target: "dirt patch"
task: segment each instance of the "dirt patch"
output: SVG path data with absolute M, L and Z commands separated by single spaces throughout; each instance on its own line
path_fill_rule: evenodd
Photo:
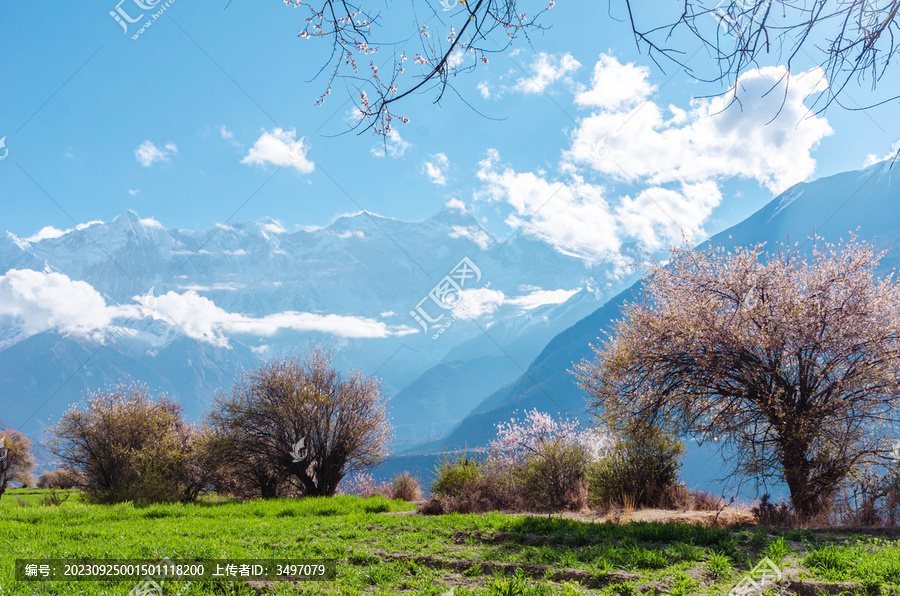
M 450 560 L 421 555 L 408 555 L 378 551 L 372 551 L 372 554 L 387 560 L 398 560 L 409 561 L 427 568 L 464 572 L 477 565 L 481 570 L 481 575 L 491 575 L 497 572 L 507 575 L 514 575 L 519 569 L 525 575 L 533 579 L 545 579 L 556 582 L 569 581 L 576 582 L 587 588 L 601 588 L 612 584 L 630 582 L 640 580 L 643 576 L 637 574 L 620 571 L 611 571 L 605 574 L 599 574 L 583 570 L 571 569 L 560 569 L 545 565 L 536 565 L 488 562 L 474 560 L 458 559 Z

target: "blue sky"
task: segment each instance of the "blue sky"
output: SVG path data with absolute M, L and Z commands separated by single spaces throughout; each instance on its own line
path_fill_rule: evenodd
M 315 106 L 326 79 L 311 80 L 328 58 L 328 44 L 297 38 L 305 11 L 276 2 L 237 0 L 202 6 L 177 0 L 135 41 L 109 16 L 117 2 L 90 6 L 20 1 L 3 3 L 0 24 L 6 54 L 0 80 L 3 90 L 0 130 L 9 153 L 0 163 L 1 228 L 27 238 L 47 226 L 65 230 L 78 222 L 109 220 L 128 208 L 173 228 L 206 229 L 218 222 L 276 219 L 288 229 L 330 223 L 337 215 L 365 210 L 404 220 L 427 218 L 450 201 L 461 201 L 501 239 L 517 228 L 589 261 L 608 257 L 631 238 L 658 247 L 674 239 L 676 226 L 698 240 L 746 217 L 791 183 L 864 166 L 869 155 L 886 156 L 896 138 L 896 101 L 868 111 L 833 110 L 804 120 L 803 92 L 814 89 L 818 79 L 811 62 L 794 64 L 794 100 L 771 125 L 772 97 L 760 99 L 779 71 L 753 72 L 745 82 L 744 112 L 733 106 L 718 116 L 716 100 L 697 99 L 724 90 L 721 85 L 699 82 L 669 63 L 665 73 L 637 49 L 615 2 L 610 14 L 583 3 L 559 2 L 542 21 L 551 29 L 532 35 L 533 47 L 521 43 L 453 82 L 458 94 L 485 116 L 477 114 L 451 91 L 438 106 L 431 91 L 415 96 L 397 109 L 411 121 L 401 126 L 388 154 L 379 157 L 380 140 L 370 133 L 348 132 L 349 91 L 340 81 L 323 106 Z M 384 15 L 402 14 L 380 38 L 408 41 L 408 54 L 417 50 L 418 37 L 402 13 L 406 4 L 396 3 Z M 283 146 L 305 137 L 304 159 L 277 170 Z M 851 106 L 881 99 L 865 86 L 847 88 Z M 714 69 L 701 51 L 690 62 L 707 75 Z M 882 81 L 881 89 L 897 88 L 895 75 Z M 444 26 L 434 17 L 428 25 L 438 35 Z M 450 25 L 454 12 L 436 11 Z M 120 5 L 136 12 L 132 0 Z

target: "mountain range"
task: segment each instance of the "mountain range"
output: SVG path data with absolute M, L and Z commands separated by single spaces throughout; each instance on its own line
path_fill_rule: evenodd
M 516 233 L 506 240 L 493 237 L 464 209 L 448 207 L 421 222 L 404 222 L 364 212 L 340 218 L 327 227 L 289 230 L 275 220 L 223 225 L 199 232 L 168 229 L 129 210 L 109 222 L 97 222 L 27 240 L 6 232 L 0 244 L 0 342 L 0 419 L 39 440 L 61 413 L 101 386 L 131 377 L 181 400 L 189 417 L 198 421 L 217 392 L 229 390 L 244 370 L 269 357 L 300 353 L 313 341 L 332 349 L 342 370 L 357 368 L 382 378 L 395 428 L 394 459 L 380 469 L 383 476 L 407 466 L 425 479 L 438 453 L 448 449 L 482 447 L 495 436 L 496 424 L 534 408 L 589 421 L 584 396 L 570 373 L 576 363 L 594 356 L 590 346 L 602 340 L 625 302 L 641 296 L 641 282 L 636 276 L 620 278 L 611 266 L 588 265 L 541 242 Z M 886 163 L 793 186 L 746 219 L 708 240 L 724 247 L 794 241 L 809 251 L 812 231 L 831 243 L 853 232 L 889 251 L 878 272 L 884 274 L 899 262 L 894 243 L 900 231 L 900 171 Z M 691 487 L 716 488 L 721 469 L 712 447 L 690 447 L 682 474 Z M 81 320 L 90 309 L 106 312 L 99 322 Z M 86 307 L 67 305 L 81 295 Z

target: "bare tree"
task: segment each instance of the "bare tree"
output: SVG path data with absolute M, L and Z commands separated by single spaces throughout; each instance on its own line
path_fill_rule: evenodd
M 625 0 L 626 12 L 638 49 L 645 49 L 655 63 L 660 56 L 693 72 L 690 40 L 694 38 L 718 66 L 718 75 L 713 79 L 726 81 L 731 86 L 734 99 L 738 98 L 740 86 L 735 84 L 742 73 L 772 59 L 786 65 L 788 78 L 793 64 L 809 60 L 822 66 L 829 84 L 829 90 L 813 100 L 821 112 L 833 102 L 841 104 L 839 99 L 848 84 L 854 80 L 862 82 L 868 79 L 873 91 L 886 72 L 897 47 L 899 0 L 729 0 L 683 0 L 670 18 L 664 17 L 665 11 L 645 10 L 645 1 Z M 895 96 L 874 104 L 878 105 L 899 97 Z M 857 104 L 849 109 L 864 109 Z
M 429 16 L 422 20 L 412 4 L 413 36 L 418 38 L 419 51 L 415 52 L 412 61 L 419 73 L 418 81 L 407 84 L 403 78 L 409 65 L 405 49 L 395 42 L 386 43 L 376 40 L 375 30 L 380 24 L 380 14 L 355 2 L 328 0 L 305 2 L 298 0 L 284 0 L 288 6 L 306 9 L 305 25 L 298 35 L 302 38 L 325 38 L 333 45 L 328 63 L 319 72 L 329 72 L 327 87 L 317 102 L 322 104 L 338 78 L 354 85 L 354 101 L 359 112 L 360 124 L 386 137 L 392 132 L 394 119 L 407 124 L 408 118 L 393 113 L 394 104 L 412 94 L 426 88 L 436 89 L 435 103 L 439 102 L 447 89 L 451 76 L 475 69 L 479 63 L 488 63 L 488 55 L 504 51 L 520 35 L 527 37 L 530 31 L 541 28 L 537 22 L 541 14 L 556 4 L 551 0 L 531 2 L 524 0 L 442 0 L 423 4 Z M 392 53 L 381 65 L 376 61 L 380 49 Z M 537 7 L 531 15 L 527 12 L 531 5 Z M 452 24 L 443 23 L 446 17 Z
M 331 353 L 314 346 L 304 359 L 291 358 L 271 361 L 246 375 L 233 389 L 231 395 L 217 398 L 216 407 L 209 415 L 209 425 L 227 441 L 227 451 L 234 462 L 245 457 L 252 465 L 236 468 L 245 473 L 268 472 L 273 479 L 293 481 L 303 495 L 333 495 L 341 479 L 348 473 L 371 468 L 386 459 L 391 432 L 380 382 L 357 371 L 344 378 L 333 366 Z
M 9 428 L 0 432 L 0 497 L 5 492 L 11 480 L 25 484 L 29 483 L 31 477 L 30 473 L 34 466 L 34 459 L 30 451 L 31 443 L 27 437 L 15 430 Z
M 785 480 L 795 511 L 806 517 L 821 511 L 850 472 L 879 461 L 896 427 L 900 403 L 900 289 L 891 277 L 876 279 L 873 272 L 880 258 L 870 245 L 857 243 L 855 235 L 837 249 L 814 238 L 811 264 L 794 249 L 782 245 L 761 264 L 762 243 L 750 250 L 736 247 L 733 254 L 711 246 L 704 251 L 673 248 L 670 264 L 655 266 L 646 284 L 644 299 L 628 304 L 610 339 L 594 349 L 598 358 L 577 365 L 577 377 L 588 392 L 591 408 L 604 411 L 610 423 L 622 425 L 637 415 L 671 424 L 677 432 L 695 435 L 703 442 L 716 437 L 734 475 Z
M 821 65 L 829 82 L 829 90 L 813 99 L 820 111 L 839 100 L 848 83 L 868 81 L 873 91 L 887 71 L 896 49 L 900 0 L 699 0 L 685 0 L 674 6 L 648 5 L 648 0 L 625 0 L 623 15 L 631 27 L 637 47 L 661 67 L 669 61 L 702 79 L 727 82 L 735 101 L 739 101 L 740 85 L 736 85 L 741 74 L 772 59 L 787 66 L 786 78 L 794 64 L 808 60 Z M 298 35 L 305 39 L 324 38 L 332 44 L 330 57 L 319 73 L 328 72 L 327 86 L 318 103 L 322 104 L 339 78 L 351 85 L 361 124 L 386 138 L 393 130 L 392 120 L 409 121 L 393 112 L 396 102 L 427 88 L 436 90 L 435 104 L 443 97 L 452 76 L 474 70 L 490 54 L 505 51 L 520 35 L 530 41 L 529 32 L 546 28 L 538 20 L 555 2 L 516 0 L 441 0 L 425 4 L 425 18 L 420 18 L 413 5 L 411 28 L 421 47 L 412 57 L 420 76 L 415 82 L 405 82 L 408 56 L 397 41 L 386 43 L 377 39 L 377 27 L 385 24 L 381 14 L 354 2 L 327 0 L 307 2 L 284 0 L 288 6 L 306 9 L 305 25 Z M 701 49 L 715 63 L 717 74 L 710 77 L 695 70 L 692 58 Z M 379 49 L 393 54 L 380 64 L 376 61 Z M 616 17 L 621 11 L 610 1 L 609 13 Z M 389 16 L 392 25 L 407 17 Z M 894 100 L 897 96 L 877 101 L 874 106 Z M 692 39 L 700 42 L 698 50 L 693 51 Z M 847 109 L 866 109 L 856 103 Z

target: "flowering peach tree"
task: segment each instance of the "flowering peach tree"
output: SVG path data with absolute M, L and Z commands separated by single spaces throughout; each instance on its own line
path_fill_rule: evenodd
M 645 282 L 643 298 L 627 304 L 609 339 L 593 349 L 597 358 L 580 363 L 576 372 L 594 410 L 605 412 L 612 425 L 637 417 L 662 417 L 680 431 L 703 440 L 716 438 L 734 474 L 785 480 L 796 512 L 807 517 L 821 511 L 852 472 L 883 460 L 890 447 L 900 408 L 900 289 L 891 276 L 877 278 L 874 271 L 883 255 L 852 235 L 850 241 L 831 246 L 815 236 L 809 260 L 797 247 L 780 245 L 762 261 L 763 244 L 727 252 L 722 247 L 697 250 L 674 248 L 669 265 L 656 265 Z

